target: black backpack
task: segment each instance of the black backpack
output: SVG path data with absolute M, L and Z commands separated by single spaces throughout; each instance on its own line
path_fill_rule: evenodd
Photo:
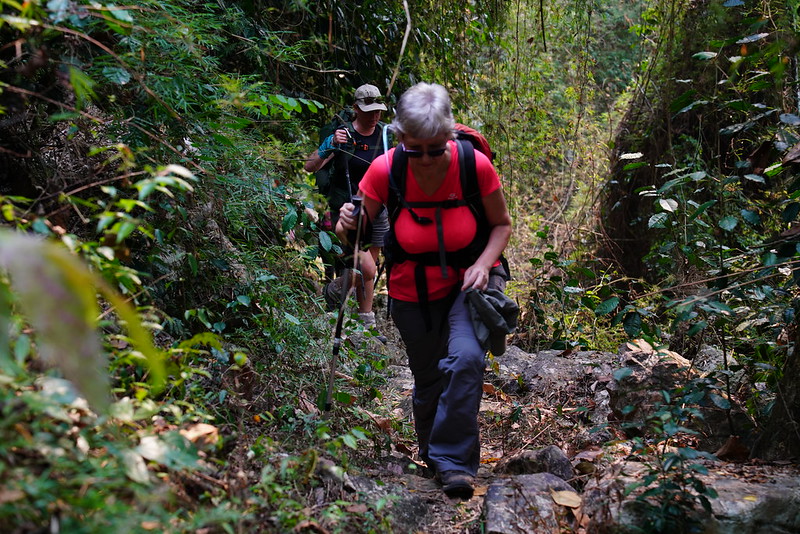
M 482 135 L 471 129 L 463 130 L 457 124 L 456 133 L 456 142 L 458 146 L 460 177 L 463 199 L 438 201 L 409 202 L 405 198 L 408 159 L 406 154 L 400 149 L 395 149 L 389 177 L 389 192 L 387 206 L 390 219 L 390 228 L 384 249 L 385 262 L 388 282 L 392 265 L 408 260 L 417 261 L 415 276 L 419 301 L 425 314 L 426 325 L 431 323 L 427 308 L 427 283 L 424 271 L 425 266 L 438 265 L 442 270 L 443 277 L 447 277 L 447 267 L 465 268 L 471 266 L 485 248 L 491 231 L 488 224 L 477 179 L 475 156 L 476 148 L 486 154 L 491 160 L 494 156 Z M 417 215 L 413 208 L 434 207 L 441 209 L 455 208 L 468 205 L 476 220 L 477 230 L 473 241 L 466 247 L 457 251 L 448 252 L 444 250 L 443 239 L 443 230 L 440 217 L 436 221 Z M 415 221 L 421 224 L 437 224 L 437 232 L 439 236 L 439 251 L 412 255 L 405 251 L 397 242 L 394 232 L 394 224 L 402 209 L 407 209 Z M 506 259 L 502 255 L 500 259 L 504 271 L 503 276 L 507 280 L 509 271 Z
M 335 114 L 331 121 L 321 127 L 318 131 L 318 147 L 330 135 L 336 130 L 344 126 L 352 129 L 352 121 L 355 117 L 355 114 L 351 107 L 346 107 Z M 335 158 L 331 158 L 322 168 L 315 172 L 315 182 L 319 193 L 327 197 L 329 193 L 331 184 L 331 174 L 333 170 Z

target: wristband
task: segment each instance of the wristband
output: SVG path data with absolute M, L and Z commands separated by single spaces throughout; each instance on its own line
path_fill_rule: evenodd
M 318 152 L 319 158 L 326 159 L 332 153 L 334 149 L 333 144 L 333 134 L 325 139 L 319 147 Z

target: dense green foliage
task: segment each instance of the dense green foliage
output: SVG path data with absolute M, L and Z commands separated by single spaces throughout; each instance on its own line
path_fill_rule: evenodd
M 30 242 L 10 233 L 0 235 L 0 475 L 0 522 L 25 533 L 56 524 L 62 531 L 286 531 L 317 526 L 331 532 L 388 532 L 387 503 L 337 497 L 308 505 L 325 487 L 323 475 L 340 480 L 345 469 L 392 446 L 373 430 L 387 356 L 373 352 L 355 320 L 345 326 L 365 343 L 345 346 L 348 381 L 337 380 L 337 414 L 324 418 L 318 408 L 327 368 L 331 325 L 319 299 L 320 256 L 337 250 L 336 238 L 316 227 L 320 200 L 300 165 L 315 143 L 315 132 L 361 83 L 373 83 L 388 91 L 390 101 L 418 80 L 438 82 L 451 88 L 457 120 L 479 128 L 494 146 L 516 229 L 508 254 L 516 277 L 508 289 L 524 310 L 516 342 L 525 349 L 610 348 L 638 336 L 689 355 L 705 342 L 722 347 L 727 365 L 708 385 L 744 401 L 758 425 L 768 416 L 795 325 L 798 188 L 795 147 L 800 140 L 794 73 L 796 4 L 753 6 L 731 0 L 682 5 L 672 2 L 388 2 L 358 3 L 293 1 L 143 2 L 123 6 L 93 2 L 0 0 L 0 209 L 8 229 L 37 236 L 27 254 L 8 252 Z M 645 484 L 653 531 L 670 531 L 684 510 L 714 497 L 694 478 L 696 450 L 665 451 L 695 412 L 666 395 L 664 406 L 652 419 L 649 438 L 662 443 Z M 387 417 L 383 423 L 402 435 L 411 435 L 406 423 Z M 636 453 L 647 456 L 653 449 L 640 439 Z M 67 339 L 76 353 L 57 350 Z M 68 263 L 77 256 L 90 271 Z M 746 378 L 732 385 L 736 370 Z

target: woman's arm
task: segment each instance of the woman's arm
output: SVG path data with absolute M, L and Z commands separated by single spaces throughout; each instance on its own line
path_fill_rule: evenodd
M 487 244 L 483 251 L 474 264 L 465 271 L 462 291 L 472 287 L 483 290 L 487 289 L 489 278 L 489 272 L 502 253 L 509 241 L 512 229 L 512 222 L 506 204 L 502 189 L 499 188 L 482 199 L 487 220 L 491 229 Z
M 354 215 L 354 203 L 348 202 L 343 205 L 340 209 L 339 216 L 335 230 L 336 234 L 343 243 L 348 243 L 348 235 L 349 231 L 356 229 L 358 217 Z M 374 220 L 377 216 L 381 208 L 380 202 L 364 195 L 363 191 L 359 190 L 358 194 L 362 199 L 362 210 L 366 210 L 362 228 L 362 233 L 366 228 L 367 220 Z

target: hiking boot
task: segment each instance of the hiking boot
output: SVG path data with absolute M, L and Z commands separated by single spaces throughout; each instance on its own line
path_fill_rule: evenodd
M 370 331 L 375 338 L 383 344 L 387 344 L 388 339 L 379 332 L 377 328 L 376 320 L 374 312 L 359 312 L 358 315 L 364 326 L 365 330 Z
M 442 489 L 447 496 L 451 498 L 469 499 L 473 496 L 474 488 L 474 477 L 465 471 L 441 471 L 437 477 L 442 485 Z

